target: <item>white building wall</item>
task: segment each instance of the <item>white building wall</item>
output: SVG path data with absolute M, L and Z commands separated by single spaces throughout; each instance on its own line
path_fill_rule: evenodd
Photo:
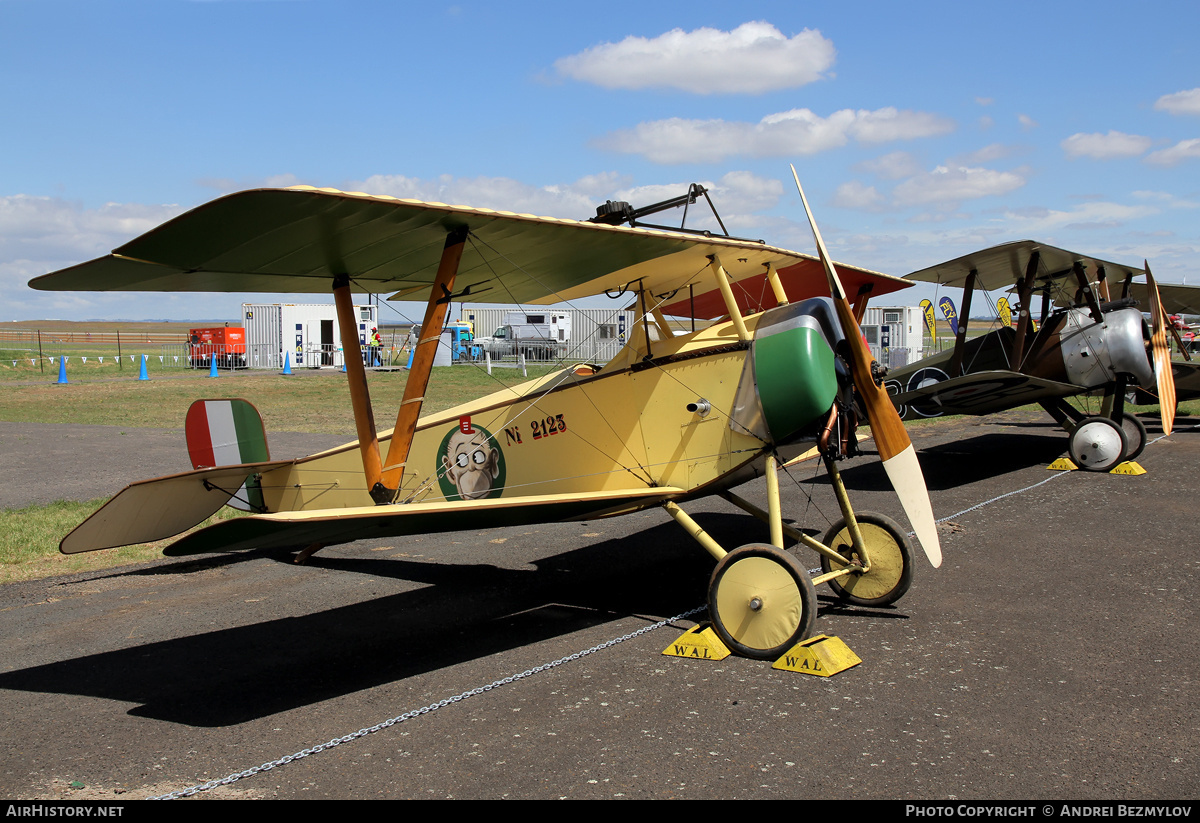
M 886 307 L 870 307 L 866 310 L 861 327 L 874 356 L 882 365 L 897 368 L 924 357 L 924 322 L 920 308 L 912 306 Z

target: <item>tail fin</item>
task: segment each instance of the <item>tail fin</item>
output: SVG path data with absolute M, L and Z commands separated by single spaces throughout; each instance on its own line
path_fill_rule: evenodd
M 245 399 L 207 399 L 195 401 L 188 410 L 185 421 L 185 430 L 189 454 L 194 468 L 199 469 L 270 461 L 264 424 L 256 408 Z M 262 511 L 263 501 L 257 475 L 252 475 L 228 503 L 232 507 L 248 511 Z

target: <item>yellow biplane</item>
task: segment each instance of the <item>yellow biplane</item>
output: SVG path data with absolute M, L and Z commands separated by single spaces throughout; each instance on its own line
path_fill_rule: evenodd
M 345 358 L 359 441 L 308 458 L 271 462 L 257 414 L 245 401 L 205 401 L 192 406 L 187 427 L 195 471 L 131 484 L 62 540 L 61 551 L 71 553 L 172 538 L 234 501 L 254 512 L 186 535 L 166 549 L 167 554 L 295 546 L 304 558 L 324 546 L 369 538 L 612 516 L 660 505 L 717 560 L 707 596 L 715 630 L 734 651 L 774 659 L 810 633 L 815 615 L 814 585 L 826 583 L 851 603 L 879 605 L 897 600 L 910 586 L 912 558 L 907 536 L 892 520 L 876 515 L 855 515 L 834 461 L 856 450 L 855 397 L 868 411 L 879 452 L 926 554 L 937 567 L 941 554 L 926 487 L 912 445 L 884 391 L 845 293 L 813 223 L 820 259 L 752 241 L 687 230 L 623 225 L 604 209 L 591 221 L 566 220 L 304 187 L 236 193 L 195 208 L 98 259 L 33 279 L 31 287 L 52 290 L 97 290 L 333 293 L 347 352 L 359 350 L 350 291 L 394 294 L 392 299 L 428 298 L 422 329 L 394 429 L 377 432 L 362 362 Z M 640 316 L 617 358 L 602 366 L 579 364 L 436 414 L 419 416 L 448 302 L 461 296 L 507 303 L 555 303 L 607 291 L 635 295 Z M 778 493 L 777 467 L 816 443 L 828 468 L 843 516 L 821 542 L 785 523 Z M 682 509 L 688 500 L 719 493 L 769 524 L 772 542 L 725 550 Z M 673 335 L 660 307 L 667 297 L 689 292 L 698 299 L 720 294 L 729 318 L 689 334 Z M 818 552 L 824 573 L 813 579 L 784 548 L 785 534 Z M 901 289 L 905 281 L 856 268 L 857 295 Z M 734 495 L 730 488 L 765 473 L 769 493 L 765 510 Z M 742 309 L 751 283 L 767 284 L 772 308 L 752 313 Z

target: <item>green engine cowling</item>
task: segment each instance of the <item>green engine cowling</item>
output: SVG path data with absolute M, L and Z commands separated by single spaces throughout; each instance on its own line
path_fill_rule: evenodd
M 831 303 L 827 298 L 816 298 L 770 311 L 758 324 L 750 357 L 743 371 L 731 423 L 777 445 L 814 434 L 825 421 L 839 391 L 838 362 L 833 349 L 842 338 Z

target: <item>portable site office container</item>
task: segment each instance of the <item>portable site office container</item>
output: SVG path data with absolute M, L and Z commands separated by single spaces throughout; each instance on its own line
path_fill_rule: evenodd
M 243 323 L 246 330 L 248 367 L 280 370 L 284 365 L 285 352 L 290 355 L 290 365 L 295 368 L 341 368 L 344 364 L 340 331 L 335 306 L 331 304 L 242 304 Z M 377 327 L 376 307 L 372 305 L 355 305 L 354 310 L 358 325 L 359 345 L 366 346 L 370 330 Z
M 924 347 L 924 322 L 920 308 L 913 306 L 887 307 L 869 307 L 865 313 L 861 327 L 873 355 L 883 365 L 893 368 L 898 368 L 925 356 Z

